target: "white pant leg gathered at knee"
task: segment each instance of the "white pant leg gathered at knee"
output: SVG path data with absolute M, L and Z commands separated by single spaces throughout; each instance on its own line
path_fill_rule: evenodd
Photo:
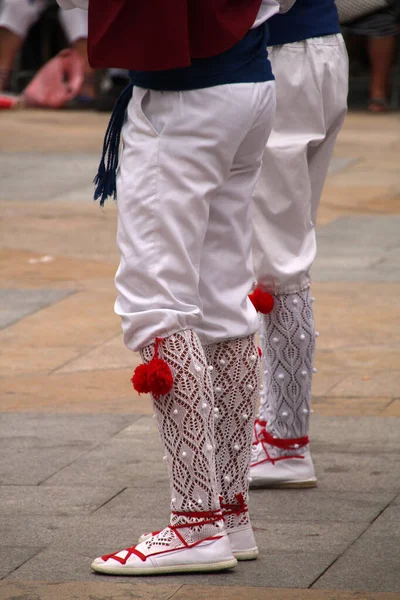
M 72 10 L 64 10 L 60 9 L 59 13 L 59 17 L 69 43 L 72 44 L 79 39 L 87 39 L 88 35 L 88 11 L 77 8 Z
M 3 0 L 3 4 L 0 13 L 0 26 L 9 30 L 22 38 L 25 38 L 29 30 L 38 19 L 46 6 L 45 0 L 35 0 L 33 3 L 28 0 Z
M 348 77 L 348 64 L 346 50 L 342 36 L 335 35 L 274 47 L 269 52 L 277 82 L 277 110 L 273 129 L 264 153 L 263 164 L 254 199 L 254 225 L 255 231 L 253 248 L 255 279 L 273 293 L 289 293 L 298 291 L 310 285 L 309 271 L 316 255 L 315 223 L 320 197 L 327 173 L 335 142 L 346 112 Z
M 180 330 L 189 328 L 200 329 L 202 321 L 202 299 L 199 291 L 200 265 L 209 221 L 210 205 L 230 176 L 235 157 L 242 143 L 253 129 L 266 107 L 265 91 L 274 83 L 228 85 L 184 92 L 156 92 L 135 87 L 128 109 L 128 118 L 123 130 L 124 146 L 117 185 L 119 218 L 117 239 L 122 259 L 115 279 L 119 295 L 114 308 L 121 317 L 126 345 L 135 351 L 146 345 L 157 336 L 168 336 Z M 240 287 L 237 297 L 228 299 L 240 308 L 237 322 L 232 314 L 230 337 L 236 337 L 238 328 L 243 336 L 252 333 L 257 327 L 254 308 L 250 307 L 243 311 L 244 290 Z M 265 117 L 265 136 L 259 140 L 261 155 L 268 133 L 268 123 Z M 253 167 L 243 162 L 243 170 L 249 169 L 249 177 L 254 181 Z M 243 328 L 243 312 L 248 316 L 247 331 Z
M 203 318 L 197 330 L 203 343 L 216 343 L 233 337 L 245 337 L 258 330 L 258 319 L 253 306 L 248 297 L 254 279 L 252 264 L 252 238 L 253 234 L 252 215 L 252 197 L 259 174 L 264 147 L 270 133 L 275 112 L 275 83 L 269 82 L 264 85 L 262 110 L 258 114 L 253 126 L 241 143 L 235 156 L 229 176 L 211 201 L 209 219 L 200 270 L 200 292 L 203 308 Z

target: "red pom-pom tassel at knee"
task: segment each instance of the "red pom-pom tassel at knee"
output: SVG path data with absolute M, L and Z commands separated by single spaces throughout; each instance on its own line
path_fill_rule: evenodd
M 151 393 L 155 399 L 159 399 L 159 397 L 165 395 L 170 392 L 173 386 L 173 377 L 168 363 L 158 357 L 158 348 L 163 339 L 157 337 L 156 339 L 154 355 L 151 361 L 147 364 L 140 365 L 135 369 L 131 381 L 135 390 L 140 394 L 143 393 Z
M 267 314 L 271 312 L 274 306 L 274 299 L 272 295 L 267 292 L 263 292 L 260 288 L 256 288 L 250 295 L 249 293 L 249 298 L 257 311 L 263 314 Z
M 164 360 L 155 357 L 148 365 L 148 381 L 151 394 L 158 400 L 161 395 L 165 395 L 170 392 L 173 386 L 173 377 L 169 365 Z
M 133 387 L 139 394 L 144 393 L 149 393 L 150 389 L 148 381 L 148 365 L 144 364 L 140 364 L 135 370 L 131 379 Z

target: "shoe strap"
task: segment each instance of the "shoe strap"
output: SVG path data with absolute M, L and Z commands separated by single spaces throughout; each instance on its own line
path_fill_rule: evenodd
M 244 513 L 248 512 L 248 507 L 245 501 L 242 492 L 235 495 L 237 503 L 233 504 L 224 503 L 222 497 L 220 497 L 220 504 L 223 514 L 224 518 L 231 515 L 240 515 Z
M 309 437 L 307 436 L 302 437 L 298 438 L 289 438 L 285 439 L 273 437 L 266 429 L 262 429 L 264 430 L 258 434 L 258 438 L 261 443 L 266 443 L 272 446 L 279 448 L 283 450 L 296 450 L 309 444 Z
M 260 440 L 259 439 L 259 432 L 257 431 L 257 427 L 260 427 L 260 432 L 266 429 L 267 423 L 267 421 L 262 419 L 256 418 L 254 422 L 253 431 L 254 434 L 253 437 L 254 438 L 253 445 L 257 444 Z
M 189 548 L 197 545 L 201 542 L 196 542 L 193 544 L 188 544 L 179 532 L 179 529 L 201 526 L 218 522 L 223 520 L 223 518 L 221 510 L 216 510 L 212 511 L 192 512 L 183 512 L 173 511 L 172 514 L 176 516 L 183 516 L 188 518 L 199 519 L 197 522 L 178 524 L 173 525 L 171 524 L 167 527 L 173 531 L 185 547 Z M 137 545 L 125 549 L 127 553 L 124 558 L 117 556 L 119 552 L 101 556 L 104 561 L 111 559 L 115 560 L 124 566 L 128 560 L 133 554 L 139 557 L 144 563 L 148 557 L 141 552 L 137 550 Z M 160 531 L 154 533 L 151 535 L 157 535 Z M 160 552 L 156 554 L 161 554 L 165 552 Z

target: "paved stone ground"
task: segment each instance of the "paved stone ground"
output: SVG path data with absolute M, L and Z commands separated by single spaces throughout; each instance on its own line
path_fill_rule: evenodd
M 8 600 L 196 599 L 201 594 L 213 599 L 320 600 L 400 599 L 400 328 L 399 311 L 400 279 L 400 118 L 394 115 L 349 114 L 337 146 L 319 214 L 319 256 L 314 269 L 317 323 L 320 333 L 313 396 L 312 445 L 319 481 L 317 490 L 251 492 L 251 510 L 261 553 L 259 561 L 241 564 L 229 574 L 128 579 L 98 577 L 88 569 L 93 556 L 131 545 L 141 531 L 163 526 L 168 516 L 167 480 L 149 401 L 134 394 L 128 380 L 139 359 L 123 347 L 119 321 L 113 313 L 113 276 L 118 259 L 115 244 L 116 209 L 111 202 L 103 212 L 91 202 L 91 182 L 107 118 L 94 114 L 27 111 L 3 113 L 0 118 L 0 349 L 0 599 Z

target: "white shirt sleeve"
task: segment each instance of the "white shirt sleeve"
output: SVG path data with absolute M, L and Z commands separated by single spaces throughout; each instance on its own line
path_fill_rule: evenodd
M 67 10 L 77 8 L 88 10 L 88 8 L 89 0 L 57 0 L 58 3 L 61 8 Z
M 253 29 L 257 27 L 277 13 L 284 13 L 288 11 L 294 4 L 296 0 L 262 0 L 258 14 L 252 28 Z

